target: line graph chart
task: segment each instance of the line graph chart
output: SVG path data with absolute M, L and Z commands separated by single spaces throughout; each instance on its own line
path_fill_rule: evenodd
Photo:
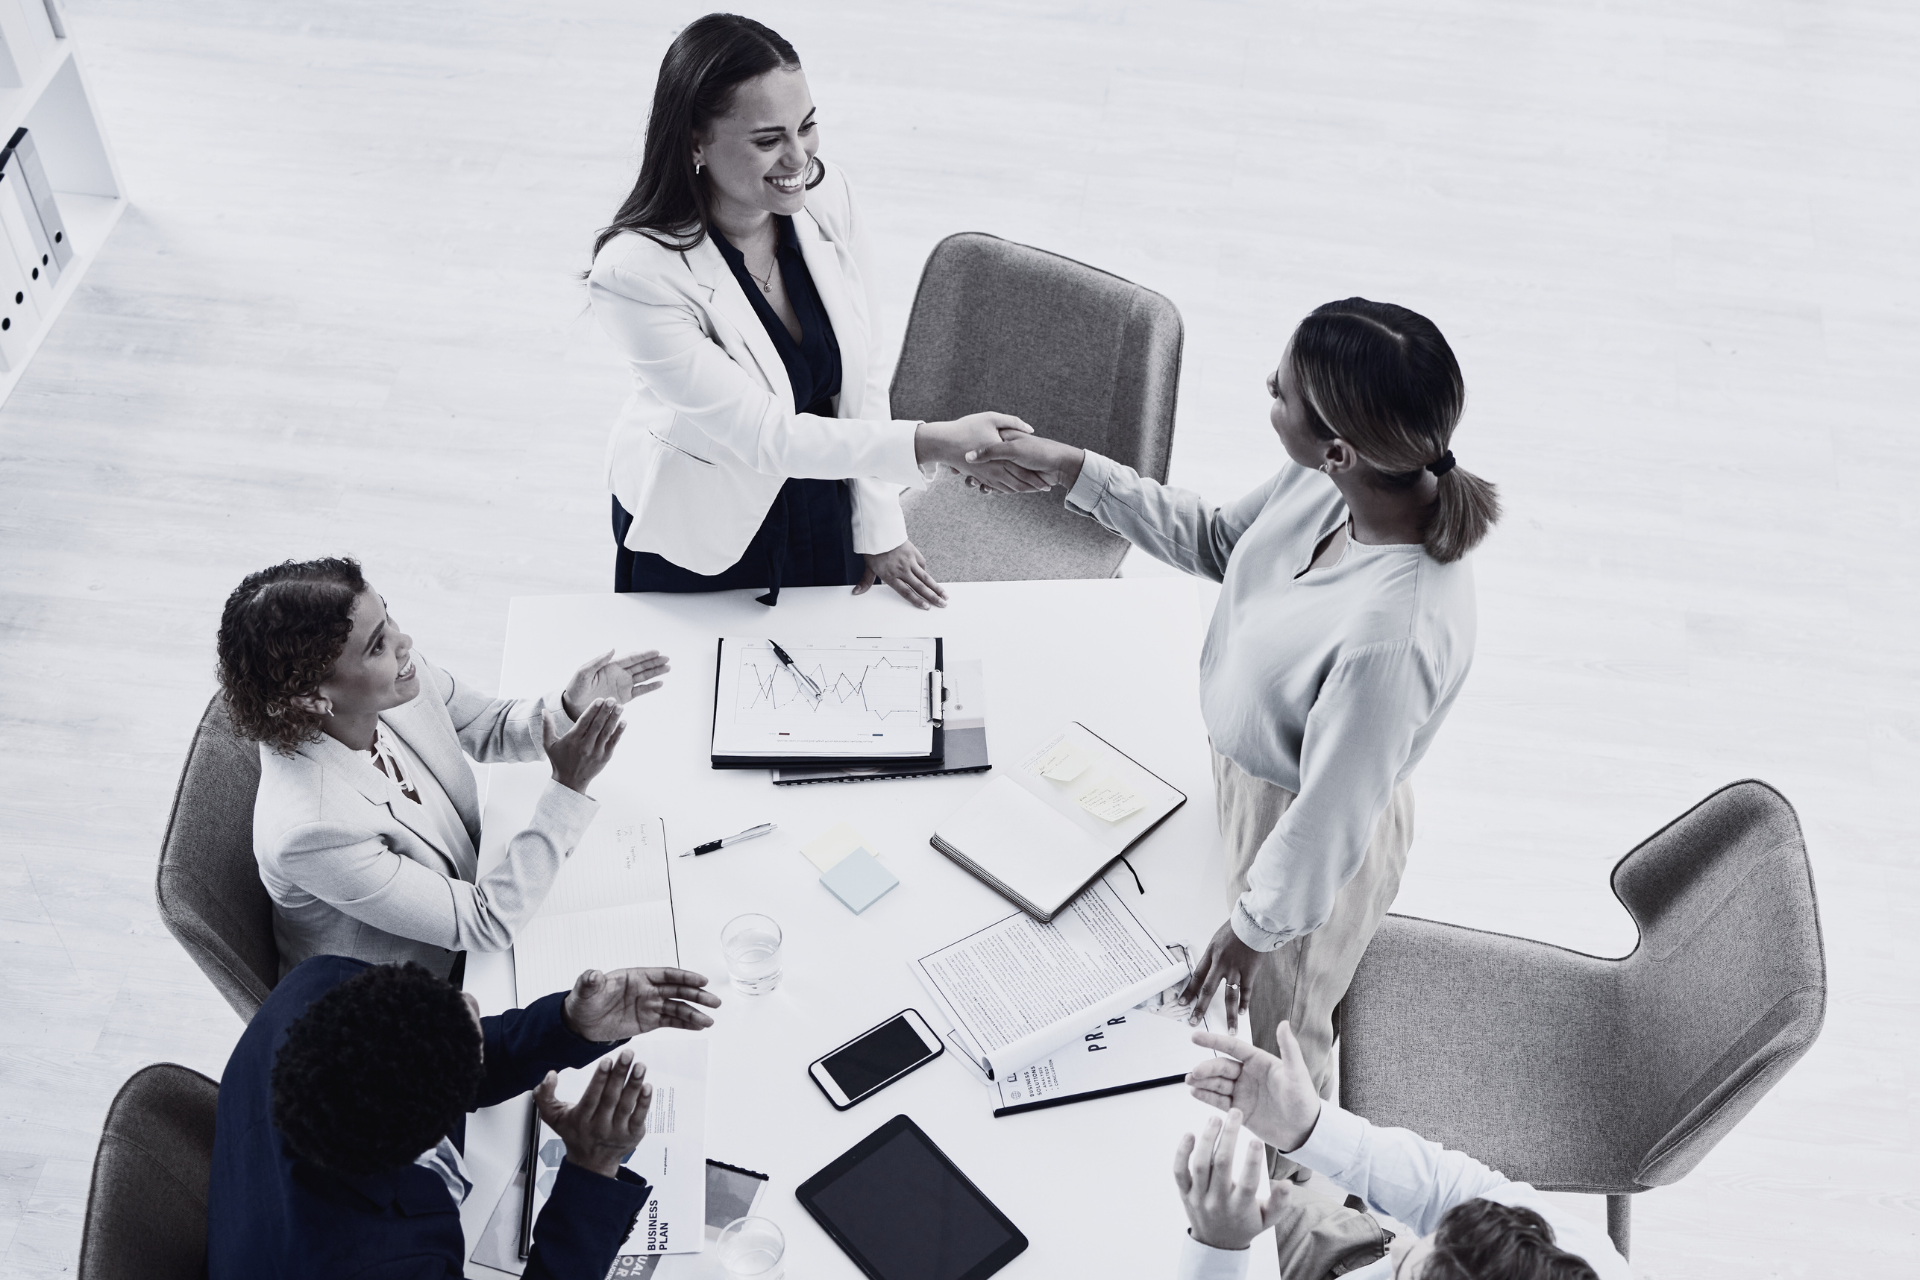
M 931 638 L 868 638 L 799 642 L 782 636 L 781 643 L 796 668 L 819 687 L 819 697 L 777 657 L 769 640 L 727 637 L 721 651 L 720 694 L 715 727 L 715 753 L 749 755 L 911 755 L 930 751 L 932 727 L 927 718 L 928 674 L 934 665 L 937 641 Z
M 793 652 L 795 665 L 821 689 L 819 700 L 769 653 L 763 658 L 743 656 L 740 668 L 738 713 L 745 715 L 803 710 L 816 715 L 867 714 L 883 721 L 894 716 L 925 717 L 925 670 L 919 654 L 911 652 L 824 655 L 818 649 Z

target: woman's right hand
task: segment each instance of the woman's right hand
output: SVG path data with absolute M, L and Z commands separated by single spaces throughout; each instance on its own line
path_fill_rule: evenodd
M 1015 462 L 999 460 L 973 460 L 972 455 L 1010 436 L 1031 435 L 1033 428 L 1015 416 L 992 412 L 981 412 L 948 422 L 922 423 L 915 432 L 916 460 L 922 464 L 938 462 L 966 475 L 975 485 L 992 492 L 1018 493 L 1043 491 L 1051 487 L 1046 480 Z
M 584 795 L 588 784 L 604 769 L 625 730 L 619 704 L 610 696 L 593 701 L 565 736 L 556 734 L 551 712 L 543 712 L 543 741 L 555 781 Z
M 1084 464 L 1086 450 L 1037 435 L 1005 432 L 1000 439 L 966 454 L 967 462 L 976 465 L 1003 462 L 1019 467 L 1043 480 L 1048 485 L 1060 485 L 1070 490 L 1077 481 Z

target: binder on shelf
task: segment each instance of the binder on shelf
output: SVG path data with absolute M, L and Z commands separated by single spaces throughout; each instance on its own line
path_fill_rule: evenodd
M 53 13 L 43 0 L 0 0 L 0 26 L 3 26 L 21 75 L 28 77 L 58 55 L 59 47 L 57 38 L 65 22 L 56 23 Z
M 0 227 L 8 246 L 8 260 L 17 266 L 20 278 L 17 289 L 24 290 L 33 300 L 40 316 L 51 315 L 53 308 L 53 292 L 56 279 L 49 266 L 51 255 L 46 250 L 37 216 L 15 165 L 0 163 Z
M 63 39 L 68 35 L 65 19 L 60 0 L 43 0 L 43 5 L 53 36 Z
M 0 169 L 16 168 L 37 213 L 50 252 L 52 273 L 54 277 L 72 260 L 73 252 L 54 194 L 41 163 L 36 144 L 28 129 L 23 126 L 15 131 L 4 153 L 0 153 Z
M 40 327 L 41 313 L 24 273 L 9 245 L 0 245 L 0 370 L 11 372 L 22 367 L 34 336 Z

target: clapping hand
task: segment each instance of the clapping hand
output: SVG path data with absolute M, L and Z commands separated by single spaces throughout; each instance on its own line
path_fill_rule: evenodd
M 708 978 L 696 972 L 675 968 L 624 968 L 608 972 L 589 969 L 580 975 L 566 999 L 563 1014 L 567 1027 L 586 1040 L 602 1043 L 625 1039 L 665 1026 L 697 1030 L 713 1025 L 713 1019 L 695 1006 L 720 1007 L 721 999 L 706 989 Z
M 1199 1140 L 1200 1158 L 1195 1161 L 1196 1135 L 1185 1134 L 1177 1147 L 1174 1177 L 1189 1219 L 1192 1238 L 1209 1247 L 1234 1251 L 1246 1249 L 1257 1235 L 1275 1224 L 1286 1207 L 1291 1188 L 1286 1182 L 1267 1183 L 1262 1144 L 1249 1142 L 1237 1178 L 1232 1166 L 1242 1124 L 1242 1114 L 1238 1109 L 1228 1111 L 1224 1126 L 1219 1118 L 1211 1119 Z
M 1219 1109 L 1233 1109 L 1245 1116 L 1248 1130 L 1283 1153 L 1297 1150 L 1313 1134 L 1322 1104 L 1289 1023 L 1283 1020 L 1278 1026 L 1276 1038 L 1281 1055 L 1275 1056 L 1240 1040 L 1213 1032 L 1198 1031 L 1192 1037 L 1194 1043 L 1226 1056 L 1205 1060 L 1188 1073 L 1187 1082 L 1194 1097 Z
M 632 1051 L 623 1050 L 615 1057 L 601 1060 L 594 1068 L 579 1100 L 570 1106 L 556 1099 L 557 1075 L 550 1071 L 534 1091 L 535 1104 L 541 1119 L 563 1139 L 569 1161 L 601 1176 L 612 1178 L 645 1134 L 653 1087 L 645 1082 L 645 1063 L 635 1068 Z
M 616 659 L 612 648 L 606 653 L 583 664 L 569 681 L 562 695 L 562 707 L 570 718 L 578 719 L 583 709 L 599 698 L 612 698 L 618 706 L 660 688 L 660 678 L 669 671 L 669 660 L 657 651 L 631 654 Z
M 602 698 L 592 703 L 580 714 L 571 730 L 563 736 L 557 734 L 551 711 L 543 711 L 542 724 L 543 743 L 555 781 L 584 795 L 588 784 L 604 769 L 624 733 L 625 726 L 618 704 L 611 698 Z

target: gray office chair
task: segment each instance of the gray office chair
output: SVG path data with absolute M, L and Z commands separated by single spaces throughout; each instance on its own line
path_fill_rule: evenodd
M 272 927 L 272 910 L 253 852 L 253 810 L 260 774 L 258 746 L 235 735 L 219 695 L 215 694 L 199 722 L 179 781 L 162 848 L 156 882 L 156 897 L 163 922 L 242 1019 L 248 1021 L 277 983 L 279 959 Z
M 1826 976 L 1815 894 L 1799 823 L 1787 800 L 1765 783 L 1743 780 L 1714 793 L 1626 855 L 1612 870 L 1611 888 L 1639 927 L 1640 943 L 1624 959 L 1602 959 L 1542 943 L 1402 916 L 1388 916 L 1368 948 L 1341 1009 L 1341 1102 L 1376 1123 L 1409 1128 L 1543 1189 L 1605 1194 L 1610 1233 L 1623 1256 L 1628 1252 L 1630 1195 L 1676 1181 L 1693 1168 L 1811 1046 L 1824 1019 Z
M 1099 451 L 1164 482 L 1171 450 L 1184 327 L 1175 305 L 1157 293 L 1069 259 L 984 234 L 962 232 L 937 244 L 923 271 L 890 391 L 893 417 L 939 421 L 989 409 L 1017 415 L 1043 435 Z M 986 497 L 950 474 L 903 499 L 909 536 L 942 581 L 1113 577 L 1129 547 L 1127 541 L 1064 509 L 1062 492 Z
M 109 1108 L 93 1168 L 77 1272 L 78 1280 L 204 1280 L 207 1274 L 207 1202 L 214 1143 L 217 1083 L 185 1067 L 165 1062 L 143 1068 L 126 1082 Z

